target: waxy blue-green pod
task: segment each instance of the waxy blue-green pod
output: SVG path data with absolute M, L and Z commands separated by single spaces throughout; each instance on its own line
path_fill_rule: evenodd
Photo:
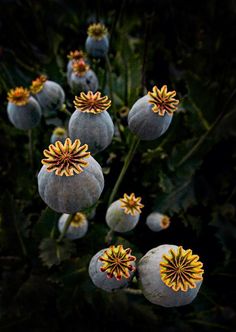
M 109 48 L 109 42 L 107 34 L 107 30 L 105 26 L 103 24 L 97 23 L 98 24 L 93 24 L 89 26 L 88 31 L 88 36 L 86 40 L 85 47 L 88 54 L 95 58 L 101 58 L 105 57 L 108 52 Z
M 122 245 L 114 246 L 113 245 L 108 248 L 100 250 L 91 260 L 89 266 L 89 274 L 91 279 L 95 286 L 104 290 L 108 292 L 111 292 L 127 287 L 129 283 L 133 277 L 135 269 L 135 263 L 136 257 L 131 255 L 131 249 L 124 249 Z
M 52 209 L 58 212 L 72 214 L 91 207 L 97 202 L 104 188 L 104 179 L 101 167 L 93 157 L 87 151 L 88 146 L 86 144 L 81 147 L 79 139 L 75 140 L 73 144 L 69 138 L 67 138 L 64 145 L 58 141 L 54 144 L 49 145 L 49 150 L 44 150 L 44 154 L 46 158 L 42 160 L 43 166 L 38 175 L 38 187 L 39 193 L 44 202 Z
M 11 89 L 8 93 L 8 100 L 7 111 L 8 117 L 10 121 L 16 128 L 24 130 L 28 130 L 35 127 L 39 124 L 41 117 L 41 108 L 36 99 L 32 97 L 27 89 L 25 89 L 22 87 L 18 87 L 14 89 Z
M 94 95 L 91 90 L 86 94 L 83 92 L 81 92 L 79 97 L 75 97 L 74 103 L 76 108 L 70 119 L 68 129 L 69 127 L 69 137 L 73 140 L 79 138 L 82 144 L 88 144 L 90 152 L 94 154 L 103 150 L 111 143 L 114 133 L 114 125 L 110 116 L 106 110 L 110 107 L 111 103 L 107 96 L 101 97 L 101 93 L 97 91 Z
M 109 207 L 106 214 L 106 222 L 110 229 L 114 231 L 122 233 L 130 231 L 135 228 L 138 222 L 140 217 L 141 209 L 144 206 L 140 203 L 141 201 L 141 197 L 135 197 L 134 192 L 129 196 L 124 193 L 124 197 L 112 203 Z
M 152 140 L 156 139 L 165 133 L 169 127 L 173 117 L 173 113 L 176 109 L 179 101 L 173 98 L 177 93 L 174 91 L 167 92 L 167 86 L 165 85 L 159 90 L 155 85 L 152 92 L 148 92 L 148 94 L 141 98 L 137 100 L 131 109 L 128 115 L 128 121 L 129 129 L 135 134 L 142 140 Z
M 153 213 L 149 214 L 146 220 L 146 223 L 150 230 L 151 230 L 154 232 L 158 232 L 160 231 L 168 228 L 170 224 L 170 218 L 167 216 L 157 212 L 151 212 Z
M 77 212 L 73 217 L 67 230 L 65 234 L 65 237 L 70 238 L 68 239 L 75 240 L 83 237 L 86 235 L 88 228 L 88 221 L 86 217 L 83 213 Z M 63 214 L 59 219 L 58 224 L 58 228 L 61 234 L 63 232 L 65 225 L 67 221 L 70 216 L 69 214 Z
M 44 116 L 49 117 L 56 116 L 57 112 L 61 110 L 65 101 L 65 96 L 64 91 L 61 86 L 57 83 L 53 81 L 47 80 L 47 77 L 43 75 L 39 76 L 36 80 L 32 81 L 32 86 L 31 84 L 30 90 L 34 97 L 36 98 L 40 105 Z
M 199 256 L 192 254 L 192 249 L 184 250 L 181 246 L 171 245 L 162 245 L 149 251 L 143 256 L 138 265 L 139 277 L 143 294 L 150 302 L 165 307 L 176 307 L 186 305 L 192 302 L 196 297 L 202 283 L 203 265 L 199 260 Z
M 64 143 L 67 137 L 67 133 L 65 129 L 60 127 L 56 127 L 58 128 L 55 128 L 52 135 L 51 134 L 50 143 L 55 145 L 56 141 L 60 141 L 60 142 Z
M 73 62 L 72 66 L 73 70 L 70 76 L 69 75 L 68 83 L 71 88 L 72 93 L 76 95 L 80 93 L 80 92 L 84 92 L 86 93 L 89 91 L 96 92 L 98 88 L 98 80 L 96 75 L 84 61 L 85 60 L 81 59 Z

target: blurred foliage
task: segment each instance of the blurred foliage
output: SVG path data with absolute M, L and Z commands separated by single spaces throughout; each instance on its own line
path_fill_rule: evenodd
M 221 2 L 211 1 L 145 1 L 131 0 L 118 2 L 97 0 L 97 2 L 52 0 L 1 0 L 0 5 L 0 91 L 1 106 L 0 139 L 1 158 L 0 281 L 0 331 L 104 331 L 137 330 L 169 332 L 180 331 L 236 331 L 235 248 L 236 231 L 235 216 L 235 170 L 236 77 L 235 73 L 236 57 L 232 50 L 235 40 L 236 3 L 232 0 Z M 94 216 L 91 215 L 88 234 L 83 238 L 72 243 L 66 239 L 58 243 L 57 222 L 59 215 L 46 207 L 38 195 L 36 176 L 40 168 L 43 149 L 48 146 L 51 133 L 55 125 L 68 125 L 68 114 L 60 112 L 56 118 L 42 120 L 40 126 L 33 130 L 33 169 L 28 156 L 28 133 L 16 129 L 9 123 L 6 112 L 6 92 L 17 85 L 27 86 L 40 73 L 46 73 L 50 79 L 62 84 L 66 94 L 67 111 L 73 112 L 73 97 L 66 82 L 66 56 L 70 50 L 84 48 L 87 25 L 97 20 L 104 22 L 109 28 L 111 46 L 109 56 L 110 64 L 103 60 L 90 60 L 91 66 L 98 74 L 101 90 L 113 98 L 111 114 L 116 124 L 116 135 L 109 149 L 95 156 L 104 169 L 106 186 Z M 105 246 L 105 239 L 108 229 L 105 223 L 105 216 L 108 198 L 128 150 L 131 139 L 125 114 L 139 96 L 156 84 L 166 84 L 176 90 L 181 102 L 167 133 L 158 140 L 141 143 L 118 194 L 125 192 L 134 192 L 142 196 L 145 207 L 139 224 L 135 230 L 121 236 L 115 236 L 114 241 L 131 247 L 138 258 L 150 249 L 164 243 L 171 243 L 190 248 L 201 257 L 205 267 L 205 279 L 198 297 L 191 305 L 176 309 L 165 309 L 148 303 L 143 296 L 124 293 L 108 294 L 94 287 L 88 276 L 87 269 L 89 261 L 96 252 Z M 145 225 L 145 217 L 155 209 L 171 216 L 171 228 L 160 233 L 152 233 Z M 132 289 L 138 285 L 133 281 Z

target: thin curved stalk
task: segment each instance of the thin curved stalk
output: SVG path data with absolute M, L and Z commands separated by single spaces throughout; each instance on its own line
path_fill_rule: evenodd
M 141 295 L 143 294 L 141 289 L 124 288 L 123 291 L 124 292 L 128 294 L 135 295 Z
M 135 154 L 137 148 L 139 144 L 140 140 L 138 137 L 134 136 L 133 139 L 133 140 L 128 153 L 125 159 L 124 164 L 122 168 L 119 176 L 116 182 L 111 194 L 108 202 L 108 206 L 112 203 L 117 193 L 121 183 L 131 162 Z
M 108 83 L 110 96 L 112 103 L 114 109 L 114 103 L 113 105 L 114 100 L 113 95 L 113 91 L 112 76 L 112 69 L 108 55 L 107 56 L 107 53 L 105 57 L 107 66 L 108 74 Z
M 33 149 L 32 134 L 32 129 L 29 129 L 28 132 L 28 142 L 29 158 L 31 168 L 33 168 Z
M 67 219 L 61 234 L 58 239 L 57 242 L 61 242 L 63 239 L 73 219 L 76 214 L 77 213 L 69 215 Z
M 105 242 L 108 246 L 109 245 L 112 243 L 113 237 L 115 232 L 113 230 L 109 230 L 106 235 L 105 238 Z

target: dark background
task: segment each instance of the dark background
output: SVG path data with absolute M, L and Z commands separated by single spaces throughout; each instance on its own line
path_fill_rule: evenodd
M 0 331 L 108 331 L 135 330 L 173 332 L 178 331 L 236 331 L 235 250 L 236 231 L 235 216 L 235 104 L 236 100 L 235 79 L 236 56 L 233 50 L 236 38 L 235 25 L 236 1 L 96 1 L 9 1 L 0 0 L 0 94 L 1 106 L 0 119 L 1 183 L 0 256 Z M 67 54 L 71 50 L 84 48 L 88 24 L 95 21 L 105 22 L 110 34 L 110 50 L 109 57 L 112 69 L 111 74 L 105 61 L 91 61 L 91 66 L 98 75 L 102 92 L 110 94 L 112 84 L 114 102 L 110 112 L 120 131 L 108 149 L 95 157 L 104 168 L 106 186 L 95 216 L 91 221 L 88 235 L 74 244 L 64 241 L 59 249 L 61 253 L 61 261 L 55 256 L 57 232 L 56 223 L 59 215 L 47 208 L 38 195 L 36 175 L 41 166 L 42 150 L 48 146 L 51 133 L 56 124 L 67 125 L 67 114 L 59 113 L 56 119 L 43 119 L 38 127 L 33 130 L 33 168 L 28 157 L 28 134 L 13 127 L 8 120 L 6 110 L 8 89 L 21 85 L 27 87 L 38 74 L 46 73 L 50 79 L 62 84 L 66 94 L 67 110 L 73 112 L 73 98 L 66 81 Z M 152 248 L 165 243 L 181 245 L 199 255 L 205 270 L 203 285 L 196 300 L 190 305 L 181 308 L 166 309 L 151 304 L 141 295 L 128 295 L 124 293 L 108 294 L 95 288 L 89 279 L 87 268 L 90 259 L 97 251 L 106 246 L 104 239 L 108 230 L 104 219 L 108 198 L 129 147 L 130 137 L 126 119 L 121 114 L 125 107 L 130 107 L 145 90 L 155 85 L 167 84 L 170 90 L 175 89 L 181 102 L 168 132 L 158 140 L 150 142 L 142 142 L 120 189 L 117 198 L 125 192 L 140 195 L 145 206 L 139 225 L 135 230 L 121 237 L 117 235 L 114 241 L 130 247 L 139 258 Z M 159 233 L 153 233 L 145 226 L 145 218 L 153 209 L 170 215 L 172 223 L 169 229 Z M 134 283 L 133 288 L 139 287 Z

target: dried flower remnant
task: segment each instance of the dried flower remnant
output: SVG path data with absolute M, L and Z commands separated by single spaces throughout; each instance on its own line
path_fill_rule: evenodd
M 62 142 L 64 144 L 65 141 L 67 137 L 67 133 L 65 129 L 60 127 L 56 127 L 53 131 L 53 132 L 51 136 L 50 141 L 51 144 L 55 144 L 58 141 Z
M 83 58 L 84 56 L 84 52 L 80 50 L 76 50 L 74 51 L 70 51 L 70 52 L 67 56 L 69 60 L 79 60 Z
M 78 60 L 75 60 L 72 65 L 73 72 L 77 75 L 81 77 L 85 75 L 88 71 L 91 68 L 85 63 L 86 62 L 82 59 Z
M 29 100 L 30 94 L 29 90 L 25 88 L 21 87 L 16 87 L 15 89 L 11 89 L 8 93 L 7 98 L 9 102 L 14 104 L 18 106 L 22 106 L 27 104 Z
M 83 92 L 81 92 L 79 98 L 77 95 L 75 98 L 74 103 L 75 107 L 79 109 L 81 112 L 85 112 L 97 114 L 107 110 L 111 105 L 111 102 L 107 96 L 101 97 L 101 93 L 99 92 L 94 93 L 90 91 L 86 94 Z
M 142 208 L 145 206 L 139 202 L 141 202 L 141 197 L 138 197 L 136 198 L 134 193 L 133 193 L 129 196 L 125 193 L 123 198 L 119 199 L 119 200 L 121 203 L 121 208 L 123 208 L 125 213 L 128 214 L 132 214 L 130 215 L 134 216 L 141 213 L 141 208 Z
M 184 250 L 181 245 L 176 251 L 172 249 L 169 250 L 169 255 L 163 254 L 163 261 L 160 262 L 160 273 L 162 281 L 169 287 L 176 291 L 180 290 L 186 292 L 190 288 L 196 288 L 196 282 L 203 280 L 202 274 L 204 273 L 204 270 L 202 269 L 203 265 L 199 260 L 199 255 L 192 255 L 192 249 Z
M 82 223 L 83 224 L 86 220 L 86 216 L 83 213 L 77 212 L 73 218 L 70 224 L 70 226 L 74 227 L 77 228 L 75 227 L 80 227 Z
M 152 92 L 148 92 L 148 94 L 151 98 L 150 100 L 149 98 L 149 103 L 154 104 L 154 106 L 151 110 L 155 113 L 159 113 L 160 116 L 164 116 L 166 111 L 169 115 L 172 115 L 175 110 L 177 109 L 177 105 L 179 104 L 179 100 L 178 100 L 174 98 L 176 95 L 176 91 L 171 91 L 167 92 L 167 86 L 165 85 L 164 84 L 160 90 L 155 85 Z
M 124 249 L 122 245 L 115 246 L 113 245 L 107 249 L 100 258 L 98 259 L 104 263 L 102 267 L 99 269 L 103 272 L 106 272 L 108 278 L 112 278 L 114 276 L 117 280 L 121 280 L 123 276 L 125 279 L 126 277 L 126 279 L 130 277 L 130 273 L 131 271 L 135 271 L 135 267 L 130 263 L 136 260 L 136 257 L 131 255 L 131 249 Z
M 58 136 L 62 136 L 66 134 L 66 130 L 64 128 L 60 127 L 56 127 L 53 131 L 53 134 Z
M 47 80 L 47 76 L 43 75 L 40 75 L 39 77 L 32 81 L 32 83 L 30 87 L 30 89 L 31 93 L 36 94 L 40 92 L 43 88 L 44 84 Z
M 92 37 L 97 40 L 99 40 L 103 38 L 103 37 L 107 35 L 107 29 L 104 24 L 98 23 L 93 23 L 95 24 L 91 24 L 88 28 L 88 32 L 87 30 L 88 36 Z
M 88 147 L 87 143 L 81 146 L 79 139 L 76 139 L 73 144 L 69 138 L 67 138 L 64 145 L 58 141 L 53 145 L 52 143 L 49 147 L 49 150 L 44 150 L 44 154 L 47 158 L 42 160 L 42 164 L 46 165 L 48 173 L 55 171 L 55 174 L 61 176 L 65 175 L 68 176 L 73 176 L 75 172 L 77 174 L 83 172 L 83 168 L 88 166 L 88 163 L 84 159 L 90 157 L 90 152 L 87 152 Z
M 170 218 L 169 217 L 164 215 L 161 220 L 161 225 L 163 229 L 165 229 L 169 227 L 170 225 Z

